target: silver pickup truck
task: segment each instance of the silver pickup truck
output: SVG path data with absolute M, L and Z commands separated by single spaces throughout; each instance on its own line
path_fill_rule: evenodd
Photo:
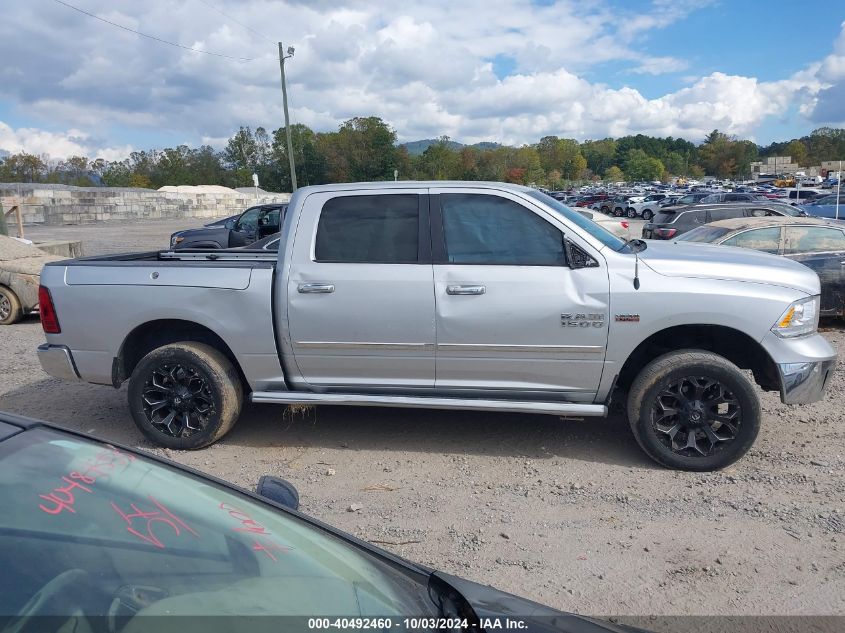
M 201 448 L 221 438 L 237 421 L 245 395 L 256 403 L 358 405 L 523 412 L 582 418 L 607 415 L 612 395 L 624 396 L 633 436 L 649 456 L 667 467 L 707 471 L 733 463 L 749 449 L 758 434 L 762 414 L 754 382 L 792 405 L 820 400 L 835 364 L 835 351 L 817 331 L 820 284 L 812 270 L 783 258 L 744 249 L 664 242 L 624 241 L 540 191 L 503 183 L 400 182 L 327 185 L 297 190 L 284 221 L 278 254 L 246 250 L 156 252 L 76 259 L 48 264 L 41 275 L 41 317 L 48 342 L 37 349 L 43 368 L 52 376 L 118 387 L 127 379 L 130 413 L 142 433 L 160 445 L 182 449 Z

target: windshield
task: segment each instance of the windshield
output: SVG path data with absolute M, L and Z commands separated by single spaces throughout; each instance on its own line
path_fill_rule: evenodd
M 540 202 L 551 210 L 584 230 L 603 244 L 617 251 L 625 246 L 625 241 L 615 235 L 598 224 L 587 218 L 551 197 L 537 190 L 529 190 L 528 195 Z
M 676 241 L 701 242 L 708 243 L 713 242 L 731 231 L 732 230 L 724 227 L 703 226 L 695 228 L 679 236 Z
M 110 446 L 47 429 L 33 429 L 0 443 L 0 478 L 3 482 L 0 547 L 5 577 L 17 579 L 0 593 L 0 616 L 20 613 L 24 604 L 50 582 L 66 603 L 88 615 L 108 615 L 118 599 L 124 623 L 135 615 L 313 615 L 384 616 L 435 612 L 424 587 L 404 569 L 390 564 L 290 514 L 209 481 Z M 76 586 L 86 588 L 85 600 L 75 604 Z M 127 624 L 122 632 L 138 630 Z M 70 576 L 75 582 L 62 584 Z

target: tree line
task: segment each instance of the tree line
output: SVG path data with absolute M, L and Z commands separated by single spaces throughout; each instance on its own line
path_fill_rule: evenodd
M 297 179 L 299 186 L 337 182 L 391 180 L 396 172 L 402 180 L 478 180 L 503 181 L 561 188 L 578 181 L 664 181 L 674 176 L 700 178 L 706 174 L 722 178 L 750 178 L 750 163 L 769 156 L 788 155 L 801 166 L 817 165 L 824 160 L 845 159 L 845 129 L 820 128 L 803 137 L 763 146 L 714 130 L 698 145 L 680 138 L 639 135 L 582 141 L 547 135 L 534 144 L 515 147 L 486 144 L 465 147 L 444 136 L 430 143 L 422 153 L 411 155 L 405 146 L 397 144 L 397 132 L 379 117 L 356 117 L 341 124 L 335 132 L 317 132 L 300 123 L 290 126 Z M 232 187 L 252 186 L 252 173 L 257 173 L 261 187 L 271 191 L 290 191 L 291 184 L 285 127 L 273 131 L 243 126 L 232 136 L 221 152 L 207 145 L 195 148 L 184 145 L 157 150 L 134 151 L 124 160 L 111 162 L 77 155 L 58 162 L 24 152 L 0 157 L 0 182 L 39 182 L 77 185 L 157 188 L 167 185 L 217 184 Z

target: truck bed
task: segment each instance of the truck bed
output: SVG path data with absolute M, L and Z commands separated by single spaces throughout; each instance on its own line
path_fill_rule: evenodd
M 107 265 L 123 266 L 137 264 L 146 265 L 150 262 L 225 262 L 230 265 L 239 263 L 268 262 L 274 264 L 277 259 L 277 253 L 271 251 L 243 249 L 185 249 L 177 251 L 169 250 L 126 253 L 84 257 L 70 260 L 62 260 L 62 265 L 74 266 Z

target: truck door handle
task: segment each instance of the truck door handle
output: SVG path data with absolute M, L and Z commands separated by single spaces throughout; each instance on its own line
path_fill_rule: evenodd
M 322 283 L 302 283 L 298 285 L 298 293 L 333 293 L 335 289 L 334 284 Z
M 446 288 L 447 295 L 481 295 L 485 293 L 486 289 L 484 285 L 451 285 Z

